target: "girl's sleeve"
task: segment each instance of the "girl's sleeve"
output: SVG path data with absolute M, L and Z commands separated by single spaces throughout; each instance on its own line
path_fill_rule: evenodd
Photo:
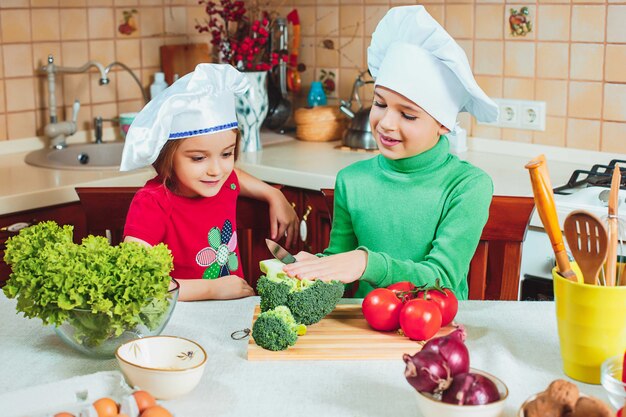
M 461 186 L 453 193 L 436 231 L 431 250 L 424 260 L 419 262 L 403 259 L 394 259 L 391 254 L 372 251 L 365 247 L 358 247 L 368 252 L 368 264 L 361 279 L 376 287 L 385 287 L 396 281 L 410 281 L 417 285 L 433 283 L 438 277 L 444 285 L 463 298 L 467 297 L 467 284 L 466 279 L 470 263 L 479 242 L 482 231 L 487 221 L 493 192 L 493 185 L 490 177 L 484 174 L 473 178 Z
M 351 216 L 347 206 L 346 198 L 345 185 L 341 172 L 337 175 L 334 192 L 334 201 L 333 218 L 329 246 L 323 253 L 323 255 L 329 255 L 341 253 L 356 249 L 358 242 L 353 228 Z
M 132 200 L 127 216 L 124 229 L 124 236 L 130 236 L 144 241 L 153 246 L 164 241 L 166 226 L 166 209 L 150 194 L 139 191 Z

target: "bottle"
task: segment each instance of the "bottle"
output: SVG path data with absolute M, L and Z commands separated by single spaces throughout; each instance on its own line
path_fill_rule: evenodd
M 322 86 L 322 82 L 317 81 L 312 82 L 308 96 L 308 105 L 311 107 L 326 105 L 327 103 L 327 99 L 324 91 Z
M 150 89 L 150 99 L 154 99 L 157 95 L 168 87 L 167 83 L 165 82 L 164 73 L 162 72 L 156 72 L 154 75 L 154 82 L 151 84 Z

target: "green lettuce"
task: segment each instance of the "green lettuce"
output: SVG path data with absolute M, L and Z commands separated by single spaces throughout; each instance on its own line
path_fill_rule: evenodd
M 160 244 L 150 248 L 134 242 L 121 243 L 117 246 L 111 246 L 106 238 L 98 236 L 87 236 L 80 245 L 73 243 L 73 226 L 58 226 L 54 221 L 40 223 L 21 230 L 19 234 L 7 239 L 4 260 L 11 267 L 12 271 L 3 291 L 7 297 L 17 299 L 17 310 L 29 318 L 40 318 L 44 324 L 58 326 L 67 321 L 75 328 L 74 336 L 77 342 L 96 346 L 112 336 L 117 336 L 138 325 L 143 325 L 152 330 L 160 324 L 162 317 L 169 309 L 168 291 L 172 266 L 172 255 L 166 245 Z

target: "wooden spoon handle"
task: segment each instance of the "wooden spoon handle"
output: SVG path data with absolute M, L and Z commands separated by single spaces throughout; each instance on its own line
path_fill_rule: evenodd
M 621 179 L 621 174 L 619 166 L 616 164 L 614 168 L 612 178 L 609 199 L 608 211 L 609 215 L 608 223 L 609 227 L 609 240 L 607 253 L 606 272 L 606 286 L 614 286 L 616 283 L 616 265 L 617 257 L 618 235 L 618 205 L 619 191 Z
M 561 230 L 559 225 L 555 207 L 554 200 L 544 155 L 540 155 L 539 157 L 529 162 L 525 167 L 529 171 L 536 207 L 545 230 L 551 242 L 555 255 L 558 271 L 564 277 L 577 282 L 576 274 L 572 271 L 566 251 Z

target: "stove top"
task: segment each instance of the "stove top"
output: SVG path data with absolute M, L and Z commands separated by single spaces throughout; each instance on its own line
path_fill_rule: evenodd
M 564 185 L 554 188 L 554 193 L 561 195 L 571 195 L 583 188 L 590 187 L 603 187 L 610 188 L 611 177 L 617 163 L 621 164 L 620 171 L 622 172 L 621 179 L 620 189 L 626 190 L 626 161 L 614 159 L 610 161 L 608 165 L 597 164 L 592 166 L 590 170 L 575 170 L 572 174 L 568 182 Z

